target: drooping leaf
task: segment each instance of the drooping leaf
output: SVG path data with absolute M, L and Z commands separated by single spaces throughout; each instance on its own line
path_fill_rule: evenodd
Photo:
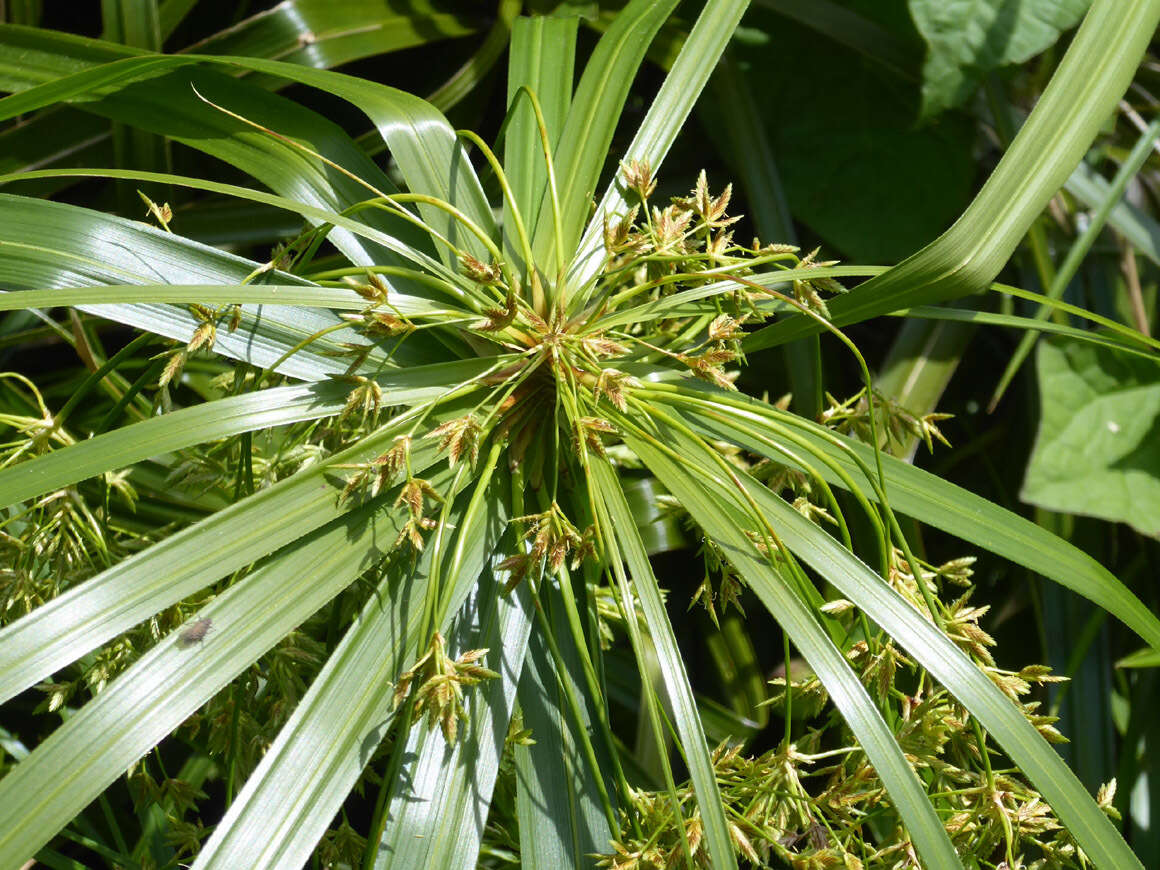
M 1160 620 L 1117 578 L 1087 553 L 1034 523 L 934 475 L 888 455 L 881 456 L 888 498 L 894 509 L 1020 564 L 1080 593 L 1119 618 L 1146 641 L 1160 648 Z M 836 465 L 818 464 L 819 471 L 830 482 L 844 488 L 866 484 L 865 472 L 873 474 L 874 458 L 870 446 L 827 431 L 813 423 L 793 420 L 787 414 L 784 419 L 809 452 L 828 457 Z M 722 437 L 778 462 L 786 458 L 773 449 L 769 431 L 740 422 L 747 417 L 752 423 L 765 416 L 757 407 L 738 416 L 728 411 L 696 415 L 697 426 L 710 437 Z M 720 400 L 739 410 L 753 401 L 730 396 Z
M 686 435 L 664 425 L 658 433 L 658 443 L 650 444 L 642 438 L 629 439 L 637 453 L 681 501 L 729 559 L 814 668 L 890 790 L 920 854 L 930 866 L 953 868 L 958 863 L 953 846 L 895 739 L 847 661 L 826 635 L 810 608 L 801 600 L 780 572 L 773 570 L 765 557 L 761 556 L 744 532 L 751 520 L 732 502 L 736 497 L 710 476 L 716 471 L 704 465 L 704 458 Z M 660 443 L 701 465 L 700 470 L 680 466 Z
M 0 280 L 7 290 L 131 283 L 203 283 L 238 284 L 257 269 L 260 264 L 143 224 L 60 203 L 1 193 L 0 204 Z M 304 338 L 341 323 L 336 314 L 328 311 L 278 306 L 245 310 L 241 327 L 233 333 L 220 329 L 215 351 L 261 366 L 271 365 Z M 185 307 L 165 304 L 89 305 L 93 313 L 186 342 L 200 323 Z M 352 330 L 328 334 L 283 362 L 280 372 L 312 381 L 343 370 L 345 365 L 325 353 L 342 350 L 340 342 L 358 338 Z M 306 280 L 279 271 L 269 274 L 278 284 L 309 284 Z
M 952 641 L 883 580 L 828 534 L 817 534 L 816 527 L 781 498 L 739 471 L 733 473 L 737 486 L 745 488 L 787 547 L 827 578 L 897 640 L 982 722 L 1048 800 L 1084 849 L 1100 865 L 1111 867 L 1142 867 L 1118 832 L 1066 765 L 1008 697 Z M 716 512 L 697 502 L 691 481 L 684 481 L 672 457 L 657 449 L 646 448 L 649 465 L 682 499 L 704 527 L 727 545 L 727 552 L 751 584 L 791 634 L 808 658 L 825 661 L 820 637 L 807 646 L 783 591 L 779 602 L 775 586 L 762 578 L 756 551 L 742 530 L 755 519 L 742 513 L 736 505 L 719 498 Z M 954 851 L 916 782 L 906 783 L 911 768 L 904 764 L 894 771 L 890 788 L 928 865 L 950 867 Z M 873 761 L 883 777 L 898 749 L 885 727 L 876 728 L 876 718 L 856 715 L 857 692 L 852 692 L 843 711 L 868 753 L 882 753 Z M 674 454 L 701 464 L 701 480 L 708 480 L 717 471 L 687 437 L 674 428 L 663 428 L 659 436 Z M 839 672 L 831 667 L 826 675 L 815 665 L 824 682 L 838 684 Z
M 844 325 L 904 307 L 948 300 L 983 290 L 1004 266 L 1029 227 L 1082 158 L 1109 113 L 1126 90 L 1160 16 L 1158 0 L 1127 0 L 1119 3 L 1098 3 L 1084 22 L 1038 103 L 984 186 L 961 217 L 934 242 L 895 267 L 829 304 L 834 325 Z M 800 314 L 754 332 L 743 342 L 749 352 L 821 330 L 822 326 Z M 1117 45 L 1117 51 L 1108 53 L 1108 45 Z
M 464 12 L 437 9 L 424 0 L 385 3 L 380 0 L 348 0 L 337 4 L 331 0 L 290 0 L 262 11 L 189 47 L 190 52 L 229 55 L 249 55 L 322 68 L 332 68 L 362 58 L 470 34 L 480 23 Z

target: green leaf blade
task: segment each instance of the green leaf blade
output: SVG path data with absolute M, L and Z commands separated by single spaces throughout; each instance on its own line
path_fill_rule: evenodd
M 739 510 L 719 481 L 712 481 L 718 470 L 705 466 L 703 452 L 690 439 L 668 426 L 661 425 L 657 435 L 661 441 L 701 467 L 699 476 L 692 468 L 679 466 L 671 456 L 640 438 L 627 439 L 636 452 L 722 548 L 730 562 L 740 572 L 818 674 L 887 787 L 924 861 L 933 868 L 962 866 L 949 839 L 899 745 L 841 652 L 833 644 L 807 607 L 760 555 L 743 531 L 754 521 Z

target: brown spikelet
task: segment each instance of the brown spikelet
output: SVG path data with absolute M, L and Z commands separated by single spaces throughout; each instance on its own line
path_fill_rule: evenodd
M 342 318 L 358 325 L 365 334 L 372 337 L 379 336 L 392 337 L 413 331 L 416 327 L 407 320 L 390 313 L 382 311 L 369 310 L 357 315 L 344 314 Z
M 680 354 L 676 357 L 686 364 L 696 376 L 729 390 L 736 390 L 731 376 L 725 373 L 722 367 L 725 363 L 730 362 L 737 358 L 737 353 L 729 348 L 717 347 L 708 349 L 700 354 L 694 355 Z
M 366 469 L 363 469 L 358 472 L 349 478 L 339 497 L 339 504 L 345 503 L 361 488 L 367 483 L 368 477 Z
M 762 244 L 759 238 L 754 236 L 751 247 L 753 252 L 776 255 L 783 254 L 793 254 L 800 250 L 799 246 L 781 243 L 772 243 L 765 245 Z
M 607 398 L 617 409 L 623 412 L 627 407 L 625 388 L 636 385 L 635 380 L 625 373 L 609 368 L 602 370 L 593 389 L 594 398 L 597 403 L 602 396 Z
M 216 327 L 211 321 L 207 321 L 200 324 L 195 330 L 187 346 L 187 350 L 192 353 L 203 347 L 207 349 L 211 349 L 216 339 Z
M 605 246 L 609 252 L 617 252 L 634 246 L 630 243 L 632 236 L 632 231 L 638 215 L 639 205 L 634 205 L 627 215 L 615 220 L 605 214 L 603 221 L 603 230 Z
M 631 159 L 622 164 L 621 173 L 626 187 L 635 192 L 642 199 L 646 199 L 655 191 L 657 183 L 648 161 L 639 161 L 635 159 Z
M 188 357 L 188 352 L 183 349 L 174 353 L 165 366 L 159 378 L 159 386 L 164 387 L 172 381 L 180 377 Z
M 406 504 L 408 507 L 412 516 L 417 517 L 421 516 L 423 511 L 423 495 L 422 490 L 419 486 L 417 480 L 411 479 L 402 487 L 395 501 L 395 505 Z
M 428 531 L 435 527 L 435 521 L 429 518 L 423 517 L 418 518 L 412 517 L 406 521 L 395 540 L 391 549 L 395 549 L 404 543 L 409 543 L 416 553 L 422 553 L 424 546 L 423 531 Z
M 361 296 L 369 301 L 376 303 L 386 302 L 389 294 L 388 286 L 379 275 L 368 269 L 365 274 L 366 281 L 359 281 L 353 276 L 347 276 L 343 278 L 344 283 Z
M 508 557 L 499 563 L 495 568 L 500 571 L 509 572 L 510 576 L 505 586 L 505 591 L 509 592 L 521 583 L 527 575 L 531 567 L 532 561 L 529 555 L 520 553 Z
M 425 718 L 430 728 L 439 725 L 448 743 L 454 742 L 458 735 L 458 720 L 466 720 L 467 714 L 463 702 L 464 689 L 478 684 L 484 680 L 497 678 L 499 674 L 476 663 L 487 653 L 488 649 L 477 649 L 466 652 L 453 661 L 446 651 L 446 644 L 441 634 L 435 632 L 426 652 L 412 667 L 400 675 L 396 682 L 393 697 L 393 705 L 396 709 L 409 697 L 413 704 L 410 713 L 411 724 Z
M 710 325 L 708 331 L 708 336 L 710 340 L 726 340 L 731 339 L 739 335 L 740 331 L 738 321 L 728 314 L 722 314 L 713 320 Z
M 377 417 L 382 401 L 382 389 L 376 381 L 359 375 L 344 375 L 340 379 L 355 385 L 348 395 L 344 408 L 339 417 L 340 422 L 357 413 L 363 416 Z
M 494 307 L 485 309 L 484 313 L 488 318 L 474 325 L 475 329 L 486 332 L 497 332 L 503 330 L 514 321 L 517 311 L 517 294 L 513 291 L 509 291 L 505 301 L 505 308 Z
M 675 205 L 671 205 L 662 210 L 653 207 L 652 218 L 657 251 L 666 254 L 683 254 L 687 252 L 687 247 L 685 235 L 693 216 L 692 212 L 683 210 Z
M 472 413 L 463 417 L 448 421 L 429 433 L 428 437 L 441 437 L 440 449 L 448 451 L 450 464 L 454 466 L 460 458 L 467 457 L 472 466 L 477 461 L 481 431 L 481 427 Z
M 396 507 L 405 504 L 408 508 L 413 519 L 420 520 L 423 516 L 425 499 L 429 498 L 436 503 L 441 503 L 443 499 L 429 482 L 421 478 L 412 477 L 402 486 L 394 503 Z
M 582 346 L 598 358 L 605 358 L 619 356 L 627 353 L 627 349 L 623 344 L 604 337 L 599 334 L 585 337 L 581 341 Z
M 387 480 L 391 479 L 406 467 L 406 461 L 409 453 L 411 441 L 409 436 L 403 435 L 397 437 L 393 446 L 385 453 L 373 460 L 371 464 L 380 468 L 380 476 Z
M 466 275 L 474 281 L 484 285 L 498 284 L 502 277 L 502 271 L 499 264 L 483 262 L 469 254 L 464 253 L 460 257 L 460 262 Z
M 600 457 L 606 456 L 604 444 L 599 433 L 606 433 L 615 434 L 617 430 L 612 424 L 602 418 L 592 417 L 582 417 L 575 423 L 574 444 L 579 452 L 581 444 Z

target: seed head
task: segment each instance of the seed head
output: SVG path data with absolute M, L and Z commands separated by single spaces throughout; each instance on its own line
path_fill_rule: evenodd
M 461 265 L 465 274 L 472 280 L 482 285 L 490 285 L 499 283 L 503 275 L 500 264 L 494 263 L 485 263 L 465 252 L 460 258 Z
M 656 180 L 653 175 L 648 161 L 639 161 L 631 159 L 622 165 L 622 175 L 626 188 L 635 191 L 642 200 L 646 199 L 656 190 Z

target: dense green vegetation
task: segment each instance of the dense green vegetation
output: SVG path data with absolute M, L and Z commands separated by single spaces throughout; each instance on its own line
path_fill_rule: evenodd
M 0 386 L 0 867 L 497 867 L 1144 867 L 1160 863 L 1153 795 L 1160 624 L 1151 568 L 1160 558 L 1160 346 L 1157 340 L 1156 66 L 1148 53 L 1160 0 L 980 2 L 801 2 L 455 3 L 289 0 L 271 8 L 204 0 L 106 0 L 81 12 L 31 0 L 6 5 L 0 31 Z

